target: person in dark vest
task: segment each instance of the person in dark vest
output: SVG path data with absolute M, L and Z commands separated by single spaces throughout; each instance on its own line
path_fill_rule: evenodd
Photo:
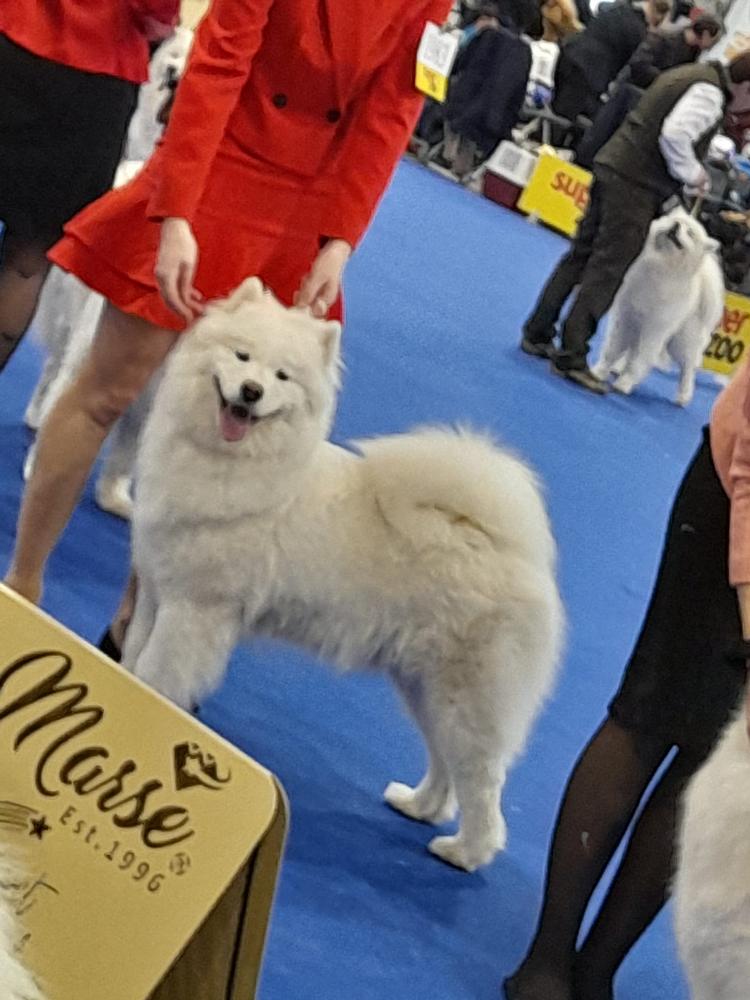
M 576 163 L 591 171 L 597 153 L 611 137 L 640 99 L 644 91 L 666 70 L 697 62 L 701 54 L 715 46 L 723 28 L 718 15 L 695 8 L 691 15 L 691 23 L 681 31 L 650 31 L 621 74 L 606 103 L 602 104 L 589 128 L 576 148 Z
M 708 190 L 709 178 L 701 162 L 722 122 L 726 108 L 734 100 L 735 86 L 750 81 L 750 49 L 736 56 L 727 67 L 715 62 L 675 68 L 657 79 L 596 158 L 588 208 L 570 249 L 553 272 L 524 328 L 521 347 L 527 354 L 552 360 L 552 371 L 600 395 L 608 388 L 591 374 L 587 364 L 588 345 L 601 318 L 611 305 L 627 271 L 643 247 L 651 223 L 662 211 L 662 207 L 684 188 L 697 194 Z M 578 290 L 562 329 L 560 348 L 555 348 L 557 325 L 563 307 L 577 286 Z

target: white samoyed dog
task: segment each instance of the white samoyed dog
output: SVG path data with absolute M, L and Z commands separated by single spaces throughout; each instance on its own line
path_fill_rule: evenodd
M 691 782 L 684 801 L 680 857 L 675 883 L 674 907 L 676 936 L 691 988 L 692 1000 L 746 1000 L 750 993 L 750 743 L 743 714 L 729 725 L 714 752 Z
M 445 861 L 470 871 L 489 862 L 507 839 L 499 799 L 507 768 L 523 747 L 532 722 L 552 686 L 561 650 L 564 617 L 555 577 L 556 548 L 536 479 L 524 464 L 477 434 L 431 429 L 364 442 L 358 455 L 327 442 L 339 383 L 339 325 L 281 305 L 252 277 L 224 301 L 213 305 L 177 347 L 166 368 L 141 444 L 133 528 L 134 565 L 139 581 L 137 604 L 124 649 L 124 665 L 177 704 L 189 708 L 220 684 L 232 648 L 243 637 L 266 635 L 299 643 L 342 668 L 368 667 L 383 670 L 392 679 L 424 736 L 430 759 L 426 776 L 415 789 L 395 782 L 385 790 L 386 802 L 410 818 L 440 824 L 462 813 L 458 834 L 434 838 L 429 849 Z
M 603 381 L 615 374 L 614 390 L 629 395 L 655 367 L 668 368 L 674 361 L 681 371 L 675 403 L 687 406 L 693 398 L 696 370 L 701 364 L 703 354 L 721 320 L 724 307 L 724 280 L 718 253 L 719 243 L 709 237 L 702 225 L 682 208 L 678 208 L 653 222 L 643 250 L 627 273 L 613 304 L 601 357 L 592 370 Z
M 57 401 L 72 382 L 94 339 L 104 305 L 103 297 L 86 286 L 73 275 L 53 266 L 46 281 L 33 322 L 34 330 L 47 350 L 46 362 L 26 411 L 25 422 L 32 430 L 38 430 Z M 179 26 L 172 36 L 159 47 L 150 62 L 149 81 L 142 86 L 137 107 L 128 132 L 125 159 L 119 164 L 114 183 L 115 188 L 125 185 L 138 174 L 151 154 L 164 129 L 163 108 L 184 69 L 192 42 L 194 32 Z M 96 501 L 102 509 L 126 519 L 132 514 L 132 477 L 139 433 L 149 406 L 150 394 L 146 393 L 118 422 L 111 435 L 106 459 L 96 484 Z M 24 465 L 24 479 L 30 477 L 37 451 L 32 444 Z
M 18 953 L 18 944 L 22 934 L 12 900 L 12 892 L 25 878 L 17 864 L 0 846 L 0 997 L 4 1000 L 44 1000 L 42 992 L 20 960 Z

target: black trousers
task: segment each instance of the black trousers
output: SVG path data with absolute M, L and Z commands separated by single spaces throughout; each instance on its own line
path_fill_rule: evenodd
M 552 342 L 556 332 L 556 325 L 565 304 L 576 287 L 578 291 L 562 330 L 562 347 L 557 356 L 557 364 L 561 369 L 586 368 L 588 344 L 596 331 L 599 320 L 609 309 L 628 269 L 642 250 L 652 221 L 660 214 L 663 197 L 614 174 L 601 172 L 596 177 L 591 189 L 588 210 L 580 224 L 577 236 L 551 276 L 524 328 L 526 337 L 535 342 Z

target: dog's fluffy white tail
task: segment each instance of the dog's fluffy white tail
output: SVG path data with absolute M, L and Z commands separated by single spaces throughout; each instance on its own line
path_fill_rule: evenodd
M 23 877 L 19 869 L 0 848 L 0 997 L 4 1000 L 44 1000 L 44 996 L 26 969 L 19 960 L 16 950 L 17 941 L 20 936 L 18 925 L 3 887 L 14 885 Z
M 383 516 L 418 549 L 456 546 L 458 528 L 464 545 L 473 537 L 475 545 L 491 543 L 545 568 L 554 566 L 556 549 L 538 483 L 534 474 L 521 460 L 496 446 L 489 438 L 463 429 L 425 428 L 411 433 L 356 442 L 365 457 L 367 472 Z

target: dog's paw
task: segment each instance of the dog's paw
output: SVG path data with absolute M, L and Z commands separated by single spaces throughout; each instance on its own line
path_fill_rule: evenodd
M 624 395 L 628 395 L 632 394 L 634 387 L 633 381 L 625 375 L 620 375 L 614 382 L 612 386 L 613 390 L 618 393 Z
M 104 511 L 128 521 L 132 519 L 133 507 L 133 502 L 131 494 L 131 481 L 129 477 L 119 477 L 115 479 L 105 479 L 98 482 L 96 488 L 96 503 Z
M 499 851 L 504 849 L 507 838 L 504 823 L 502 829 L 497 836 L 490 838 L 486 843 L 469 844 L 463 839 L 460 833 L 452 836 L 443 836 L 434 838 L 429 845 L 429 849 L 432 854 L 454 867 L 472 873 L 481 867 L 490 863 Z
M 425 796 L 420 793 L 420 789 L 414 789 L 407 785 L 397 782 L 391 782 L 387 787 L 384 794 L 384 800 L 390 807 L 411 819 L 436 825 L 440 825 L 453 819 L 457 811 L 457 804 L 453 795 L 443 796 Z
M 679 392 L 675 398 L 675 405 L 682 407 L 686 407 L 691 403 L 693 396 L 693 392 Z
M 610 373 L 606 367 L 599 363 L 598 363 L 591 368 L 591 374 L 600 381 L 605 382 L 609 379 Z

